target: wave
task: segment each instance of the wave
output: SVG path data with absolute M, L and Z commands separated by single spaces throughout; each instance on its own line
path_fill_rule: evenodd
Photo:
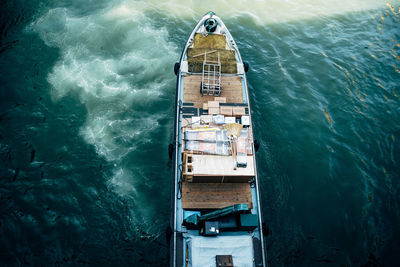
M 121 5 L 115 7 L 115 2 L 103 8 L 83 13 L 74 4 L 72 8 L 60 7 L 51 9 L 30 25 L 30 29 L 37 33 L 47 45 L 59 49 L 60 57 L 47 77 L 52 89 L 51 95 L 55 102 L 62 101 L 63 97 L 70 94 L 78 96 L 81 103 L 85 106 L 87 111 L 86 122 L 80 129 L 80 133 L 84 140 L 95 147 L 97 153 L 115 166 L 114 175 L 109 179 L 110 185 L 123 195 L 135 192 L 134 188 L 126 190 L 135 183 L 128 184 L 126 174 L 131 173 L 121 163 L 128 154 L 136 149 L 138 143 L 149 139 L 152 131 L 159 126 L 158 122 L 164 115 L 159 112 L 154 112 L 154 107 L 162 102 L 170 87 L 174 85 L 174 78 L 171 65 L 178 58 L 177 47 L 168 41 L 169 36 L 166 29 L 153 27 L 150 19 L 138 10 L 141 4 L 132 2 L 129 6 L 137 11 L 124 15 Z
M 329 16 L 347 13 L 386 8 L 388 1 L 364 0 L 356 0 L 342 1 L 339 5 L 337 0 L 303 0 L 291 1 L 271 0 L 267 1 L 259 0 L 248 1 L 238 0 L 228 0 L 217 1 L 213 0 L 195 1 L 178 0 L 172 1 L 149 0 L 145 2 L 139 2 L 125 1 L 113 11 L 115 16 L 124 16 L 138 13 L 138 4 L 140 7 L 139 11 L 152 10 L 158 10 L 173 17 L 184 18 L 193 18 L 196 22 L 200 16 L 211 10 L 220 16 L 226 19 L 242 16 L 247 16 L 252 18 L 256 23 L 261 24 L 279 23 L 307 19 L 324 16 Z M 400 4 L 400 0 L 391 0 L 390 5 Z

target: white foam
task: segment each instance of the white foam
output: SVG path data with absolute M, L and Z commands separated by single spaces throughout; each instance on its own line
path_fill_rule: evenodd
M 134 181 L 133 181 L 135 176 L 129 171 L 123 168 L 115 168 L 113 176 L 111 180 L 111 183 L 114 188 L 120 195 L 133 197 L 137 196 L 137 192 L 134 186 Z
M 182 18 L 193 18 L 196 20 L 207 12 L 211 10 L 223 19 L 229 19 L 244 15 L 252 18 L 256 23 L 261 24 L 280 23 L 290 21 L 301 20 L 324 16 L 328 16 L 353 12 L 386 8 L 386 2 L 374 0 L 352 0 L 340 1 L 340 3 L 336 0 L 270 0 L 266 1 L 260 0 L 252 0 L 248 1 L 238 0 L 222 0 L 218 1 L 212 0 L 194 1 L 180 0 L 170 1 L 149 0 L 145 1 L 126 1 L 121 5 L 110 11 L 110 16 L 124 17 L 135 14 L 139 5 L 141 11 L 150 10 L 158 10 L 173 17 Z M 400 0 L 390 0 L 391 5 L 399 4 Z
M 60 48 L 60 58 L 48 75 L 48 81 L 52 87 L 52 96 L 55 101 L 61 101 L 64 96 L 72 93 L 79 96 L 80 100 L 87 110 L 86 122 L 81 128 L 80 133 L 86 142 L 93 145 L 98 153 L 108 161 L 115 163 L 114 175 L 110 179 L 111 186 L 119 193 L 124 194 L 135 192 L 133 181 L 127 178 L 134 175 L 119 165 L 131 151 L 136 150 L 138 142 L 146 141 L 157 126 L 161 114 L 151 114 L 152 107 L 142 103 L 151 103 L 156 106 L 160 100 L 159 96 L 164 93 L 170 86 L 174 86 L 174 77 L 171 65 L 179 57 L 176 47 L 167 41 L 168 33 L 165 29 L 151 27 L 151 20 L 140 11 L 142 3 L 131 3 L 129 8 L 119 5 L 96 10 L 92 13 L 84 16 L 77 14 L 72 10 L 65 8 L 56 8 L 50 10 L 31 25 L 31 29 L 38 33 L 44 42 L 49 46 Z M 142 111 L 136 111 L 135 106 L 140 106 Z

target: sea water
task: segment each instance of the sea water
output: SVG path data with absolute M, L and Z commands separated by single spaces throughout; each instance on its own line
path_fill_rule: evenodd
M 267 226 L 266 246 L 269 266 L 315 266 L 327 264 L 353 266 L 380 264 L 393 267 L 400 252 L 400 166 L 400 44 L 400 1 L 361 0 L 339 1 L 327 0 L 271 1 L 104 1 L 9 1 L 1 3 L 0 46 L 0 265 L 98 265 L 168 266 L 169 246 L 164 233 L 170 218 L 170 194 L 171 162 L 168 158 L 168 145 L 173 139 L 175 80 L 173 68 L 191 31 L 203 14 L 211 10 L 221 17 L 237 42 L 244 60 L 250 64 L 248 79 L 255 137 L 261 145 L 257 157 L 264 220 Z

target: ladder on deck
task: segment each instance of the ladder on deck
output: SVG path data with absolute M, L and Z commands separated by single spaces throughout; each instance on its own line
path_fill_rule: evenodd
M 204 57 L 202 77 L 201 87 L 200 90 L 202 95 L 220 96 L 222 88 L 221 87 L 221 70 L 220 55 L 218 50 L 218 56 L 217 61 L 207 61 L 207 53 L 205 50 Z

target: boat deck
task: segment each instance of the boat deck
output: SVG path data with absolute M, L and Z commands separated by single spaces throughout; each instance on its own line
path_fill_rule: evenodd
M 214 96 L 203 96 L 200 91 L 200 86 L 202 79 L 202 75 L 189 75 L 184 77 L 183 81 L 184 87 L 184 94 L 183 98 L 184 102 L 188 102 L 193 103 L 195 108 L 202 108 L 204 103 L 214 100 Z M 232 76 L 222 76 L 221 81 L 222 91 L 220 97 L 225 97 L 227 103 L 243 103 L 243 98 L 242 77 Z
M 246 203 L 252 208 L 251 191 L 250 183 L 196 183 L 182 182 L 182 204 L 184 209 L 192 210 L 201 209 L 218 209 L 237 204 Z
M 253 158 L 251 150 L 252 140 L 251 128 L 246 128 L 245 135 L 247 139 L 244 143 L 247 166 L 243 168 L 234 168 L 235 160 L 230 149 L 228 155 L 213 155 L 204 151 L 201 152 L 203 146 L 210 150 L 214 150 L 218 142 L 212 138 L 208 139 L 215 133 L 211 130 L 203 132 L 201 129 L 214 128 L 222 129 L 222 125 L 217 125 L 212 122 L 201 125 L 190 125 L 190 118 L 184 118 L 189 121 L 186 126 L 182 126 L 183 133 L 188 130 L 194 131 L 198 130 L 193 144 L 199 143 L 199 152 L 184 148 L 183 164 L 182 205 L 183 209 L 194 210 L 205 210 L 218 209 L 237 204 L 243 203 L 247 203 L 250 208 L 252 207 L 251 189 L 249 183 L 255 175 L 254 169 Z M 191 74 L 183 77 L 183 102 L 197 109 L 203 109 L 207 112 L 208 107 L 204 108 L 204 104 L 208 105 L 210 101 L 214 102 L 218 99 L 223 99 L 228 106 L 242 105 L 241 107 L 244 111 L 246 106 L 243 100 L 243 92 L 242 77 L 238 76 L 221 76 L 221 86 L 222 88 L 220 97 L 202 95 L 200 91 L 200 86 L 202 79 L 202 75 L 196 74 Z M 242 115 L 235 115 L 233 114 L 226 117 L 230 117 L 240 119 Z M 186 140 L 182 137 L 182 141 L 184 145 Z M 192 153 L 199 153 L 198 155 Z
M 174 70 L 177 75 L 176 123 L 173 187 L 171 191 L 173 214 L 171 225 L 173 237 L 171 241 L 171 267 L 194 266 L 235 266 L 266 266 L 265 262 L 260 208 L 251 115 L 246 77 L 247 70 L 234 40 L 223 22 L 212 12 L 208 12 L 198 23 L 188 39 L 179 64 L 175 65 Z

